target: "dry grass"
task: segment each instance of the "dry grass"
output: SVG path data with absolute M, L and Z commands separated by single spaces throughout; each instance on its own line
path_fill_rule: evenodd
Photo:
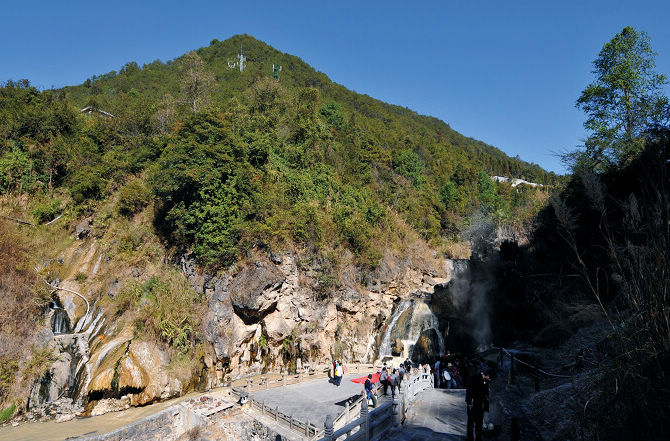
M 582 432 L 598 439 L 666 439 L 669 427 L 670 379 L 670 311 L 666 305 L 670 287 L 670 235 L 668 217 L 670 202 L 661 182 L 645 177 L 646 185 L 637 190 L 641 196 L 639 201 L 633 193 L 622 200 L 616 200 L 614 195 L 608 194 L 597 175 L 582 172 L 578 175 L 590 205 L 589 210 L 598 216 L 597 230 L 600 237 L 601 259 L 593 261 L 587 259 L 587 252 L 577 238 L 580 228 L 575 213 L 585 211 L 583 207 L 571 207 L 564 201 L 557 199 L 552 200 L 556 216 L 562 228 L 561 233 L 574 254 L 576 265 L 588 289 L 601 307 L 610 324 L 610 334 L 603 346 L 610 357 L 601 361 L 598 368 L 602 375 L 591 391 L 583 391 L 582 396 L 593 396 L 583 406 Z M 607 301 L 608 289 L 602 281 L 612 281 L 615 302 Z
M 447 258 L 452 259 L 469 259 L 471 255 L 472 251 L 470 243 L 466 241 L 461 241 L 459 242 L 448 242 L 444 244 L 442 251 Z
M 20 227 L 0 219 L 0 290 L 3 294 L 2 306 L 0 310 L 0 362 L 3 366 L 0 373 L 0 403 L 8 399 L 16 385 L 15 379 L 19 377 L 25 361 L 29 356 L 34 336 L 44 309 L 49 300 L 49 294 L 35 270 L 35 262 L 28 243 L 19 231 Z

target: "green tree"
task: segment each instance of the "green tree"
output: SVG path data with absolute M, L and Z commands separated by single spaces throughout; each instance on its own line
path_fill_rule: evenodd
M 415 187 L 423 183 L 424 179 L 424 165 L 418 154 L 412 150 L 408 149 L 404 149 L 397 154 L 393 161 L 393 167 L 395 171 L 410 180 Z
M 641 151 L 645 133 L 650 127 L 662 123 L 667 116 L 668 100 L 663 94 L 662 88 L 667 82 L 666 76 L 655 73 L 655 53 L 652 49 L 646 33 L 637 31 L 631 27 L 626 27 L 603 47 L 594 63 L 594 72 L 596 80 L 585 89 L 575 105 L 588 115 L 584 127 L 591 133 L 585 143 L 586 151 L 570 154 L 568 159 L 576 166 L 583 166 L 600 171 L 627 163 Z
M 344 112 L 341 105 L 334 101 L 332 101 L 327 104 L 321 107 L 320 113 L 326 120 L 330 126 L 336 129 L 340 130 L 344 127 L 346 120 Z
M 33 173 L 32 174 L 33 165 L 29 157 L 15 144 L 12 149 L 0 156 L 0 194 L 15 191 L 20 193 L 27 190 L 31 190 L 34 184 Z

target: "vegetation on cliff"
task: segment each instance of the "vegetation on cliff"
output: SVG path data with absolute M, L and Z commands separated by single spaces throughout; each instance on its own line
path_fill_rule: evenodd
M 3 305 L 0 309 L 0 403 L 4 402 L 6 398 L 12 396 L 19 389 L 41 375 L 51 354 L 37 342 L 33 344 L 34 331 L 40 322 L 50 298 L 46 287 L 35 270 L 36 258 L 32 244 L 16 230 L 16 225 L 0 218 L 0 291 Z M 5 403 L 11 405 L 16 403 Z

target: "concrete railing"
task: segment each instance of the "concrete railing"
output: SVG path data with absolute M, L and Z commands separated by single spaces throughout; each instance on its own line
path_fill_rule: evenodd
M 292 415 L 288 415 L 280 411 L 278 407 L 272 408 L 270 406 L 266 406 L 265 401 L 260 402 L 251 398 L 250 403 L 250 407 L 255 410 L 281 424 L 303 435 L 308 439 L 316 437 L 322 429 L 310 423 L 309 420 L 303 422 Z
M 397 396 L 393 401 L 388 401 L 381 404 L 378 408 L 371 412 L 369 410 L 367 400 L 361 400 L 360 417 L 335 431 L 333 418 L 329 415 L 326 419 L 323 437 L 317 441 L 371 441 L 378 440 L 383 435 L 394 427 L 400 425 L 400 401 Z
M 402 394 L 403 398 L 402 405 L 402 419 L 404 420 L 407 410 L 418 394 L 427 388 L 434 387 L 434 376 L 428 371 L 426 372 L 419 369 L 418 371 L 411 375 L 409 379 L 402 384 Z

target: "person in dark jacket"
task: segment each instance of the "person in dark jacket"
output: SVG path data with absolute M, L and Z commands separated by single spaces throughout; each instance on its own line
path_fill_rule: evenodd
M 377 408 L 377 399 L 375 391 L 375 386 L 373 382 L 372 381 L 372 374 L 368 374 L 368 376 L 366 380 L 365 379 L 364 387 L 367 399 L 372 401 L 373 405 L 373 407 Z
M 394 368 L 389 378 L 389 381 L 391 388 L 392 397 L 394 397 L 396 388 L 398 388 L 398 393 L 399 391 L 399 378 L 397 369 Z
M 466 392 L 467 416 L 467 441 L 482 441 L 483 414 L 489 411 L 489 391 L 490 373 L 487 371 L 476 373 L 470 377 L 467 385 Z M 475 436 L 473 439 L 473 427 Z
M 383 387 L 383 393 L 385 397 L 387 394 L 388 387 L 391 385 L 388 371 L 387 370 L 386 366 L 385 365 L 382 369 L 379 379 L 380 382 Z

